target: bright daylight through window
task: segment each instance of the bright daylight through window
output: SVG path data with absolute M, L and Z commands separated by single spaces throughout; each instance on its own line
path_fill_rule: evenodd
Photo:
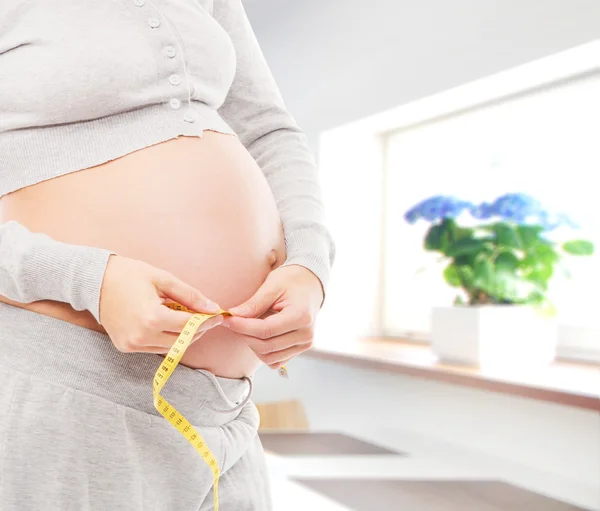
M 462 289 L 448 285 L 443 276 L 448 260 L 441 261 L 440 252 L 426 251 L 422 244 L 430 224 L 422 219 L 410 225 L 403 215 L 420 201 L 436 196 L 451 196 L 471 204 L 492 203 L 502 195 L 518 193 L 535 202 L 551 220 L 566 215 L 571 222 L 563 220 L 559 227 L 543 233 L 544 238 L 561 243 L 568 240 L 587 240 L 595 246 L 595 254 L 583 256 L 564 255 L 549 280 L 547 295 L 556 309 L 559 326 L 559 351 L 570 355 L 569 349 L 600 353 L 600 318 L 597 298 L 600 287 L 600 221 L 597 180 L 600 169 L 600 151 L 598 141 L 600 130 L 600 73 L 589 73 L 424 123 L 408 127 L 387 136 L 385 146 L 385 250 L 382 328 L 386 334 L 425 340 L 429 337 L 432 307 L 452 304 Z M 467 206 L 457 219 L 461 225 L 476 225 L 471 206 Z

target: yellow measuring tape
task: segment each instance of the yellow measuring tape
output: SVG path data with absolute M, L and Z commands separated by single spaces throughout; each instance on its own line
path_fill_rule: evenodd
M 194 314 L 188 321 L 172 347 L 155 373 L 153 384 L 153 396 L 154 406 L 161 415 L 184 436 L 199 454 L 212 471 L 214 484 L 214 510 L 218 511 L 219 507 L 218 498 L 218 486 L 220 471 L 217 460 L 203 439 L 187 419 L 164 398 L 160 393 L 191 343 L 196 332 L 205 321 L 217 315 L 232 315 L 227 311 L 222 310 L 216 314 L 197 313 L 177 303 L 164 304 L 174 310 L 189 312 Z M 279 370 L 279 374 L 284 377 L 288 376 L 285 366 Z

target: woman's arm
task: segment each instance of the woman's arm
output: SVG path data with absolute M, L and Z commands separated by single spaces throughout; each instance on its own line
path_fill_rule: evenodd
M 108 260 L 112 252 L 98 248 L 66 244 L 55 240 L 46 234 L 34 233 L 15 221 L 10 221 L 0 225 L 0 294 L 12 300 L 23 303 L 29 303 L 40 300 L 51 300 L 69 303 L 75 310 L 89 310 L 99 322 L 99 304 L 102 281 Z
M 296 264 L 306 267 L 316 275 L 325 289 L 335 254 L 335 246 L 328 231 L 324 225 L 324 211 L 315 162 L 308 148 L 305 137 L 285 107 L 277 87 L 263 56 L 240 0 L 214 0 L 213 17 L 228 33 L 233 42 L 237 56 L 237 71 L 231 89 L 219 112 L 226 122 L 232 127 L 264 173 L 274 195 L 283 224 L 287 255 L 286 265 Z

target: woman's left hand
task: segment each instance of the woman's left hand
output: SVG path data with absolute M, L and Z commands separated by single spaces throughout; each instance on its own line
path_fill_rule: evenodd
M 279 369 L 294 357 L 310 348 L 313 342 L 315 317 L 321 306 L 324 295 L 320 280 L 308 269 L 299 265 L 290 265 L 277 268 L 270 273 L 264 283 L 252 297 L 242 304 L 228 310 L 235 316 L 225 318 L 221 326 L 225 326 L 237 332 L 248 336 L 247 342 L 258 358 L 272 369 Z M 273 311 L 269 316 L 264 315 L 269 311 Z

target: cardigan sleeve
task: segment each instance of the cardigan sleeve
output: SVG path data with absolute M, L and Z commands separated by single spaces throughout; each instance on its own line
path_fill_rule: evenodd
M 41 300 L 51 300 L 69 303 L 75 310 L 89 310 L 99 322 L 99 313 L 100 291 L 104 274 L 109 257 L 113 252 L 103 249 L 62 243 L 43 233 L 34 233 L 15 221 L 9 221 L 0 225 L 0 294 L 12 300 L 24 303 L 28 303 Z
M 284 265 L 296 264 L 306 267 L 320 279 L 325 290 L 327 285 L 330 269 L 335 257 L 335 244 L 324 222 L 324 210 L 316 165 L 304 135 L 286 109 L 273 77 L 267 65 L 240 0 L 214 0 L 213 17 L 226 31 L 233 42 L 237 59 L 237 70 L 231 87 L 224 103 L 219 110 L 220 115 L 234 130 L 243 144 L 262 170 L 273 193 L 283 225 L 287 256 Z

